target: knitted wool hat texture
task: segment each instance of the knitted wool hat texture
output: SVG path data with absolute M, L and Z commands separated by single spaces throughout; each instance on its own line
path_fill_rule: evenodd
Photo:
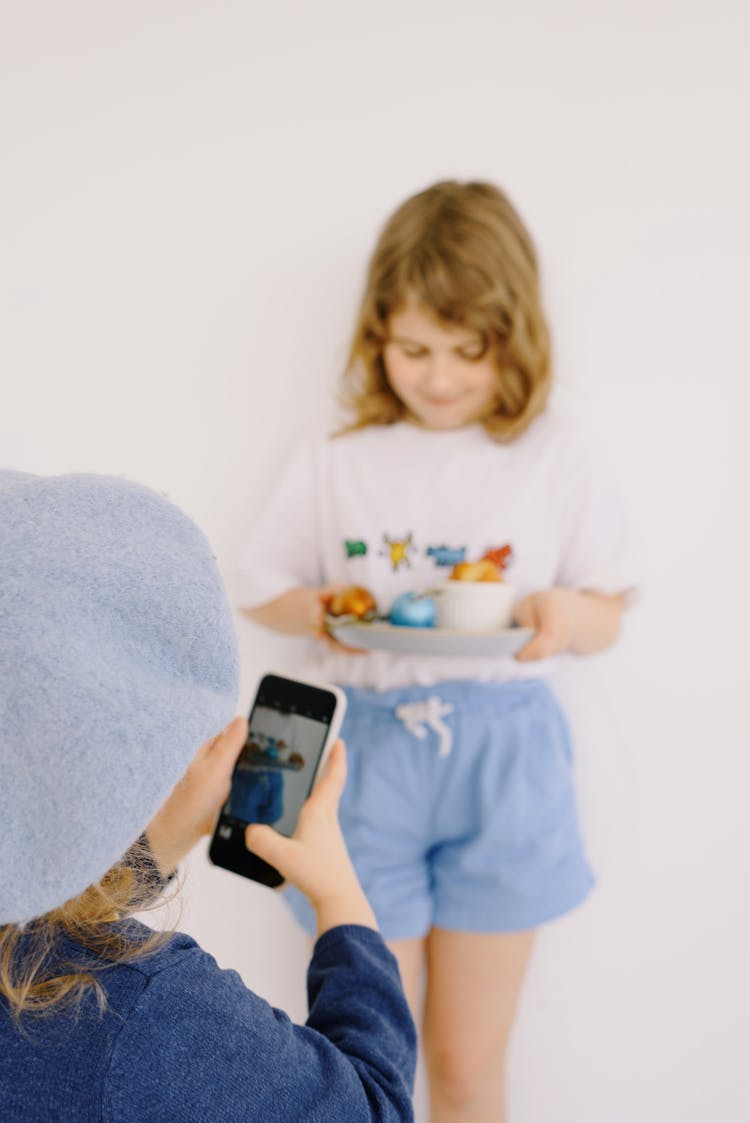
M 235 714 L 238 686 L 238 659 L 232 618 L 215 558 L 205 537 L 193 521 L 164 498 L 144 486 L 118 478 L 86 474 L 45 477 L 0 470 L 0 923 L 22 924 L 57 907 L 98 881 L 135 841 L 185 771 L 199 746 L 222 729 Z

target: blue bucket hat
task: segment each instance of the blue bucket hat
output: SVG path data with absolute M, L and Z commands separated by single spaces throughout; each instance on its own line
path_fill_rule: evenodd
M 217 565 L 202 531 L 169 501 L 140 485 L 121 479 L 87 474 L 44 477 L 0 470 L 0 923 L 24 923 L 53 909 L 97 882 L 134 842 L 185 771 L 200 744 L 221 730 L 236 713 L 238 662 L 233 624 Z

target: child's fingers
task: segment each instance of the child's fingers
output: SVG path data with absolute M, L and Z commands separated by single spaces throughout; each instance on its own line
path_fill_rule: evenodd
M 516 624 L 521 627 L 534 627 L 537 622 L 537 615 L 534 602 L 530 596 L 518 603 L 514 610 L 514 620 Z
M 338 582 L 333 582 L 318 589 L 317 594 L 319 602 L 324 609 L 327 609 L 334 597 L 338 594 L 343 591 L 346 586 L 342 583 Z
M 222 732 L 204 747 L 204 760 L 211 768 L 230 776 L 240 751 L 247 739 L 247 719 L 243 716 L 236 716 Z
M 346 759 L 344 743 L 339 739 L 333 746 L 325 772 L 303 807 L 300 818 L 308 817 L 310 811 L 329 815 L 335 815 L 346 778 Z M 249 824 L 245 831 L 245 845 L 260 857 L 283 872 L 297 850 L 299 843 L 296 839 L 287 838 L 266 824 Z
M 234 765 L 247 736 L 247 719 L 241 716 L 234 718 L 224 730 L 202 745 L 198 750 L 185 775 L 179 782 L 179 786 L 189 786 L 197 777 L 219 779 L 229 784 Z
M 559 649 L 557 644 L 555 643 L 554 636 L 547 632 L 539 631 L 532 639 L 529 643 L 516 654 L 515 659 L 522 662 L 542 659 L 548 657 L 553 654 Z
M 283 871 L 285 860 L 289 856 L 290 850 L 294 850 L 296 845 L 294 841 L 280 834 L 271 827 L 265 824 L 251 824 L 246 827 L 245 834 L 245 843 L 247 848 L 271 865 Z
M 516 661 L 522 662 L 529 661 L 539 658 L 538 649 L 538 644 L 536 640 L 533 640 L 523 647 L 515 656 Z
M 229 755 L 233 752 L 238 752 L 243 745 L 247 737 L 248 722 L 246 716 L 238 715 L 229 723 L 218 737 L 213 750 L 218 755 Z
M 352 647 L 343 643 L 334 636 L 330 631 L 323 627 L 317 633 L 316 638 L 323 642 L 333 650 L 355 655 L 366 654 L 366 649 Z
M 344 742 L 338 739 L 333 746 L 324 772 L 306 802 L 305 807 L 314 810 L 323 810 L 335 812 L 345 785 L 347 769 L 346 762 L 346 753 Z
M 347 768 L 346 750 L 344 741 L 340 738 L 333 745 L 320 783 L 324 785 L 338 797 L 343 790 L 346 778 Z

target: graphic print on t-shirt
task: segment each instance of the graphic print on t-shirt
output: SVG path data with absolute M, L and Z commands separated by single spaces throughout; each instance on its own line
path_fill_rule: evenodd
M 412 532 L 402 539 L 392 538 L 384 532 L 382 536 L 385 548 L 380 550 L 378 556 L 389 559 L 393 572 L 398 572 L 401 566 L 413 567 L 408 555 L 421 553 L 414 544 Z M 449 569 L 466 560 L 467 546 L 450 546 L 445 543 L 438 545 L 430 545 L 423 550 L 424 557 L 431 558 L 436 568 Z M 362 539 L 343 539 L 346 560 L 359 557 L 367 557 L 369 552 L 368 543 Z
M 400 567 L 404 565 L 410 568 L 412 564 L 408 554 L 417 552 L 413 542 L 413 536 L 411 532 L 404 538 L 400 539 L 390 537 L 385 533 L 383 533 L 383 540 L 387 549 L 380 551 L 382 557 L 384 555 L 389 557 L 393 568 L 393 572 L 398 572 Z
M 425 552 L 427 556 L 433 558 L 436 567 L 452 567 L 464 561 L 466 554 L 466 547 L 450 547 L 445 544 L 438 546 L 428 546 Z

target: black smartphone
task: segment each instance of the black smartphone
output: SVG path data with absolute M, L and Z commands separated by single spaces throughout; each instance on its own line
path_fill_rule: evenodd
M 261 680 L 249 716 L 248 735 L 235 767 L 229 796 L 219 816 L 209 847 L 209 858 L 215 864 L 273 888 L 283 885 L 284 879 L 278 870 L 245 848 L 244 833 L 247 823 L 267 823 L 288 837 L 294 833 L 301 808 L 311 791 L 319 771 L 338 736 L 346 706 L 346 697 L 338 687 L 267 673 Z

